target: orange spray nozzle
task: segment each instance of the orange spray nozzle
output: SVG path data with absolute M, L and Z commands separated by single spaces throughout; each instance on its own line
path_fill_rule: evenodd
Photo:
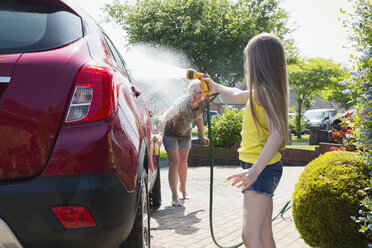
M 206 74 L 200 73 L 194 70 L 190 69 L 188 69 L 186 73 L 186 78 L 189 79 L 199 79 L 201 83 L 202 87 L 202 91 L 203 93 L 204 99 L 209 99 L 210 97 L 209 93 L 211 90 L 210 84 L 206 81 L 202 79 L 205 78 L 209 78 L 210 76 Z

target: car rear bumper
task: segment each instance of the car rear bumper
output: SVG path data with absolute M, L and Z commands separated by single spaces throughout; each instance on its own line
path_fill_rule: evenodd
M 20 248 L 22 247 L 12 231 L 5 222 L 1 219 L 0 220 L 0 247 L 9 247 Z
M 0 185 L 0 218 L 4 223 L 2 232 L 8 235 L 4 239 L 0 232 L 0 248 L 10 239 L 18 241 L 24 247 L 118 247 L 122 241 L 126 239 L 132 227 L 136 213 L 137 193 L 128 193 L 120 179 L 115 173 L 98 173 L 94 174 L 59 176 L 42 176 L 26 181 Z M 96 227 L 71 230 L 67 230 L 62 226 L 52 210 L 53 206 L 81 205 L 90 210 L 97 225 Z

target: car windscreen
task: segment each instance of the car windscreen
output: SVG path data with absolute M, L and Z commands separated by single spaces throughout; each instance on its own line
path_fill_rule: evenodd
M 49 50 L 64 46 L 78 39 L 83 36 L 83 30 L 82 21 L 80 17 L 59 6 L 53 6 L 47 3 L 41 4 L 31 4 L 26 1 L 16 1 L 16 3 L 10 6 L 5 4 L 0 3 L 0 54 L 24 53 Z
M 306 112 L 304 115 L 309 119 L 323 119 L 325 115 L 325 112 L 321 111 L 313 111 L 309 112 Z

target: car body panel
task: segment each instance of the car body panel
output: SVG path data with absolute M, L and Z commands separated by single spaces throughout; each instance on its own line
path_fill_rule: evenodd
M 6 55 L 0 55 L 0 76 L 2 76 L 11 77 L 13 73 L 14 67 L 21 54 L 10 54 Z
M 64 121 L 69 98 L 72 90 L 74 78 L 82 63 L 89 60 L 89 55 L 87 46 L 83 39 L 81 39 L 73 44 L 56 50 L 24 54 L 19 59 L 15 66 L 11 81 L 6 92 L 2 97 L 3 103 L 0 110 L 0 136 L 5 138 L 0 140 L 0 168 L 2 168 L 0 175 L 0 180 L 10 180 L 21 179 L 34 176 L 40 173 L 46 164 L 50 155 L 52 148 L 57 137 L 59 128 Z
M 38 177 L 20 182 L 1 185 L 0 206 L 1 217 L 15 232 L 15 236 L 23 246 L 28 248 L 71 247 L 118 247 L 122 241 L 126 239 L 131 229 L 135 216 L 136 194 L 128 193 L 122 185 L 120 178 L 115 173 L 96 173 L 92 174 L 49 176 Z M 97 225 L 96 227 L 85 229 L 67 230 L 63 228 L 50 207 L 62 205 L 83 205 L 90 210 Z
M 71 126 L 65 126 L 61 128 L 60 137 L 57 142 L 49 163 L 42 176 L 94 173 L 111 172 L 118 174 L 129 192 L 135 189 L 138 170 L 137 169 L 139 161 L 139 144 L 123 130 L 131 129 L 129 123 L 120 121 L 127 118 L 120 108 L 109 119 L 90 124 Z
M 10 82 L 4 85 L 0 100 L 0 218 L 12 231 L 23 247 L 118 247 L 128 236 L 133 226 L 140 199 L 139 195 L 144 168 L 148 177 L 148 192 L 152 190 L 158 170 L 159 155 L 153 153 L 153 144 L 152 139 L 154 132 L 150 114 L 145 103 L 126 72 L 117 62 L 105 33 L 95 21 L 69 1 L 47 0 L 29 0 L 30 3 L 49 4 L 53 3 L 81 16 L 84 29 L 84 36 L 73 42 L 51 50 L 18 54 L 0 55 L 0 77 L 11 77 Z M 114 82 L 117 87 L 117 102 L 111 115 L 104 119 L 94 122 L 74 124 L 64 122 L 76 87 L 74 80 L 86 63 L 110 68 Z M 90 211 L 96 223 L 97 227 L 68 230 L 63 227 L 51 209 L 55 206 L 69 206 L 71 205 L 84 206 Z M 0 247 L 2 242 L 0 234 Z
M 4 101 L 4 97 L 3 99 L 2 96 L 6 91 L 10 83 L 11 79 L 14 69 L 15 65 L 21 54 L 11 54 L 7 55 L 0 55 L 0 109 L 1 109 Z

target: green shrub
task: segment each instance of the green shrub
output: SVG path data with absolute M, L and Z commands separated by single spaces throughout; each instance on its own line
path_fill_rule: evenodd
M 240 135 L 242 128 L 243 112 L 239 111 L 235 108 L 230 110 L 226 110 L 226 112 L 220 116 L 212 118 L 211 123 L 211 127 L 213 131 L 213 145 L 217 147 L 231 147 L 233 144 L 241 142 L 241 135 Z
M 167 160 L 168 159 L 168 155 L 166 151 L 165 150 L 161 150 L 163 151 L 160 151 L 159 158 L 161 160 Z
M 304 241 L 312 247 L 333 248 L 367 247 L 367 240 L 362 234 L 358 232 L 358 224 L 351 222 L 351 216 L 357 215 L 360 205 L 360 201 L 365 195 L 363 189 L 366 185 L 366 180 L 368 173 L 368 168 L 361 157 L 357 153 L 340 151 L 329 152 L 310 162 L 302 173 L 296 186 L 293 196 L 293 214 L 295 225 Z

